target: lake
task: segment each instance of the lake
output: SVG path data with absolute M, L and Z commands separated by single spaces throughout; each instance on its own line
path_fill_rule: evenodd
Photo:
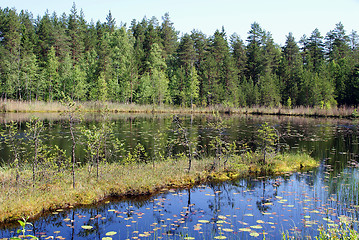
M 279 131 L 282 151 L 306 151 L 321 163 L 319 167 L 310 171 L 274 177 L 253 177 L 229 182 L 204 184 L 190 189 L 168 189 L 154 196 L 126 199 L 109 199 L 97 205 L 71 209 L 59 209 L 32 222 L 33 227 L 29 226 L 29 233 L 38 236 L 42 239 L 202 239 L 263 239 L 263 233 L 266 239 L 280 239 L 284 231 L 292 236 L 304 237 L 317 235 L 319 226 L 332 227 L 347 218 L 352 219 L 351 228 L 358 229 L 359 194 L 358 147 L 358 125 L 356 121 L 336 119 L 322 119 L 290 117 L 242 116 L 231 116 L 223 115 L 222 120 L 227 126 L 221 133 L 224 140 L 245 143 L 252 149 L 256 148 L 256 132 L 262 122 L 267 122 Z M 131 151 L 139 142 L 145 147 L 151 158 L 156 158 L 156 152 L 168 147 L 168 142 L 176 137 L 171 115 L 119 114 L 108 116 L 113 125 L 114 135 L 123 142 L 125 151 Z M 188 130 L 190 140 L 197 146 L 198 155 L 210 155 L 214 151 L 209 146 L 210 140 L 215 134 L 208 124 L 214 120 L 212 115 L 184 115 L 180 117 L 182 126 Z M 45 133 L 53 137 L 44 141 L 50 144 L 56 144 L 65 149 L 70 149 L 68 129 L 63 124 L 61 117 L 55 114 L 39 115 L 49 127 Z M 8 238 L 16 235 L 17 226 L 1 226 L 0 238 Z M 15 119 L 22 122 L 22 130 L 29 115 L 13 115 L 0 118 L 2 123 Z M 99 115 L 87 115 L 79 125 L 90 125 L 103 120 Z M 1 152 L 2 162 L 7 162 L 8 150 L 4 143 Z M 176 145 L 171 150 L 171 155 L 183 151 L 183 147 Z M 78 154 L 84 156 L 83 150 L 79 147 Z

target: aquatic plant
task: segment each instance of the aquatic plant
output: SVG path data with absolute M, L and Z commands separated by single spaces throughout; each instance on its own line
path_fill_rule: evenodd
M 26 239 L 37 240 L 38 238 L 32 235 L 28 234 L 26 234 L 27 229 L 26 228 L 27 224 L 28 225 L 32 226 L 32 224 L 28 222 L 27 223 L 28 218 L 22 218 L 22 220 L 18 220 L 18 224 L 19 223 L 21 227 L 22 228 L 17 230 L 17 234 L 22 234 L 17 237 L 13 237 L 9 239 L 14 240 L 21 240 Z

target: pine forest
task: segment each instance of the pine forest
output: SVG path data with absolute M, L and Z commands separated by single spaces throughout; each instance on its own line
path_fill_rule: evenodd
M 344 105 L 357 106 L 359 102 L 359 37 L 356 31 L 347 32 L 342 23 L 337 23 L 332 30 L 324 35 L 317 29 L 313 30 L 310 36 L 303 35 L 300 39 L 295 39 L 289 32 L 283 47 L 275 43 L 270 32 L 263 29 L 260 24 L 255 22 L 249 26 L 248 36 L 244 39 L 236 34 L 228 35 L 223 28 L 214 32 L 212 36 L 207 36 L 198 29 L 188 33 L 181 33 L 176 30 L 167 12 L 160 21 L 154 17 L 150 19 L 134 20 L 129 24 L 117 24 L 115 19 L 109 11 L 105 22 L 86 22 L 83 10 L 77 10 L 75 3 L 68 14 L 46 13 L 42 16 L 34 17 L 31 12 L 9 8 L 0 9 L 0 84 L 1 99 L 6 100 L 35 101 L 58 101 L 70 96 L 75 101 L 92 101 L 97 100 L 124 103 L 149 104 L 159 105 L 166 104 L 186 107 L 220 105 L 231 107 L 264 106 L 268 107 L 283 106 L 304 106 L 329 108 Z

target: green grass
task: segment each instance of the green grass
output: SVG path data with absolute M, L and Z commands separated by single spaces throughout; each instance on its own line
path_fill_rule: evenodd
M 85 165 L 76 169 L 76 189 L 72 188 L 71 171 L 61 172 L 55 172 L 47 170 L 41 171 L 39 179 L 33 188 L 31 168 L 22 171 L 19 181 L 15 185 L 15 169 L 6 168 L 0 168 L 0 191 L 7 194 L 0 194 L 0 222 L 13 221 L 25 216 L 33 218 L 42 213 L 60 208 L 67 208 L 83 204 L 91 204 L 105 199 L 111 196 L 125 196 L 150 195 L 166 189 L 189 187 L 211 181 L 222 181 L 234 179 L 252 174 L 277 174 L 303 169 L 303 167 L 315 167 L 319 164 L 306 154 L 294 155 L 279 155 L 271 159 L 266 166 L 260 165 L 259 155 L 252 153 L 241 155 L 229 156 L 225 169 L 223 163 L 218 165 L 215 171 L 210 170 L 214 158 L 206 158 L 193 161 L 191 170 L 188 174 L 187 167 L 187 158 L 176 160 L 172 159 L 156 162 L 155 165 L 134 163 L 125 165 L 120 163 L 102 163 L 100 167 L 100 178 L 96 179 L 95 168 L 89 174 L 89 166 Z
M 217 111 L 221 113 L 244 114 L 269 115 L 303 116 L 316 117 L 340 117 L 347 118 L 358 117 L 357 109 L 353 107 L 333 107 L 329 109 L 318 107 L 307 107 L 301 106 L 290 108 L 280 106 L 276 107 L 267 107 L 261 106 L 243 107 L 235 108 L 222 105 L 217 105 L 205 107 L 195 106 L 193 108 L 189 107 L 182 107 L 170 105 L 148 105 L 115 103 L 111 102 L 89 101 L 79 103 L 83 112 L 97 112 L 102 111 L 106 108 L 108 112 L 118 113 L 119 112 L 142 113 L 212 113 Z M 22 101 L 8 100 L 6 101 L 0 101 L 0 112 L 6 112 L 10 113 L 15 112 L 27 113 L 32 112 L 62 112 L 66 110 L 66 107 L 57 101 L 50 102 L 36 101 Z

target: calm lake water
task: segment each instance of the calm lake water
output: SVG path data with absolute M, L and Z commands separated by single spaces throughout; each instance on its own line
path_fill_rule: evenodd
M 29 233 L 38 236 L 42 239 L 222 239 L 262 239 L 264 234 L 267 239 L 280 239 L 283 232 L 304 238 L 316 235 L 320 226 L 328 227 L 335 226 L 343 216 L 352 218 L 352 227 L 358 229 L 359 194 L 358 147 L 358 124 L 354 121 L 344 120 L 276 117 L 237 116 L 222 116 L 227 127 L 222 134 L 227 141 L 247 142 L 249 147 L 256 149 L 256 130 L 265 121 L 276 128 L 281 135 L 282 150 L 291 151 L 307 151 L 322 164 L 311 171 L 269 178 L 246 178 L 231 182 L 207 184 L 184 190 L 169 189 L 155 196 L 145 198 L 120 200 L 112 199 L 95 206 L 55 211 L 33 222 L 33 228 L 29 226 Z M 125 149 L 129 151 L 140 142 L 153 157 L 156 148 L 165 146 L 167 141 L 176 137 L 171 115 L 134 115 L 127 114 L 110 116 L 114 126 L 115 135 L 124 143 Z M 207 146 L 214 133 L 208 125 L 214 118 L 209 115 L 181 116 L 182 125 L 189 130 L 190 140 L 196 143 L 198 152 L 204 155 L 212 152 Z M 55 143 L 64 148 L 69 148 L 67 129 L 62 126 L 59 116 L 49 115 L 43 117 L 50 128 L 45 134 L 54 137 L 45 141 Z M 0 239 L 15 236 L 17 227 L 3 227 L 0 231 Z M 86 117 L 82 124 L 91 124 L 102 119 L 96 115 Z M 3 122 L 11 118 L 25 121 L 27 116 L 13 115 L 0 118 Z M 6 162 L 7 148 L 3 145 L 1 161 Z M 181 147 L 175 146 L 173 152 L 181 152 Z M 84 229 L 84 226 L 91 226 L 91 229 Z

